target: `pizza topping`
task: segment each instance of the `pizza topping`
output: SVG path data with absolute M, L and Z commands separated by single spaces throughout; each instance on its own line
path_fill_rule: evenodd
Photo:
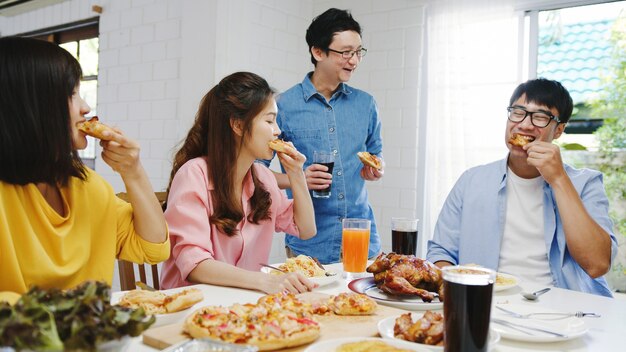
M 374 314 L 377 308 L 377 303 L 371 298 L 365 295 L 352 292 L 350 293 L 341 293 L 336 296 L 332 296 L 329 300 L 329 307 L 336 315 L 369 315 Z

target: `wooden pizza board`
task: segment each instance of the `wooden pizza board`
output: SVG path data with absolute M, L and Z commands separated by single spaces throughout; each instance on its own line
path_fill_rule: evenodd
M 379 304 L 377 309 L 376 314 L 367 316 L 340 316 L 334 315 L 316 316 L 321 326 L 320 337 L 314 342 L 337 338 L 348 337 L 374 337 L 379 336 L 378 332 L 377 323 L 384 318 L 391 316 L 398 316 L 407 312 L 401 309 L 385 306 Z M 178 324 L 167 325 L 147 330 L 143 334 L 143 343 L 155 348 L 162 349 L 191 338 L 183 333 L 183 323 L 176 323 Z M 330 295 L 313 292 L 308 292 L 297 296 L 304 301 L 313 301 L 321 299 L 326 299 Z M 309 344 L 281 350 L 279 351 L 288 352 L 303 351 Z

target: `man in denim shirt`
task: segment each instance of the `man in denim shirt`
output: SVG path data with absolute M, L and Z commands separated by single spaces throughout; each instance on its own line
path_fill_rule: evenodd
M 380 249 L 380 240 L 364 180 L 375 181 L 383 177 L 383 171 L 361 164 L 356 152 L 367 151 L 382 159 L 381 125 L 375 100 L 370 94 L 346 85 L 366 52 L 361 43 L 361 28 L 347 10 L 330 9 L 313 20 L 307 31 L 306 36 L 312 62 L 315 66 L 314 71 L 306 75 L 303 81 L 281 94 L 277 99 L 278 107 L 277 121 L 282 131 L 281 139 L 292 142 L 301 153 L 306 154 L 305 172 L 309 190 L 323 190 L 331 184 L 331 198 L 313 198 L 318 235 L 308 240 L 301 240 L 293 236 L 286 236 L 287 256 L 304 254 L 316 257 L 323 263 L 340 262 L 342 226 L 341 219 L 346 218 L 363 218 L 371 220 L 371 231 L 369 249 L 369 257 L 376 255 Z M 331 176 L 326 166 L 312 164 L 314 151 L 332 152 L 336 158 Z M 275 174 L 280 188 L 288 188 L 289 184 L 284 174 Z
M 459 179 L 446 200 L 438 219 L 433 239 L 429 241 L 427 259 L 439 266 L 473 263 L 519 276 L 523 282 L 569 289 L 606 296 L 612 296 L 603 275 L 607 273 L 617 250 L 617 243 L 608 214 L 608 202 L 603 186 L 601 172 L 588 169 L 575 169 L 562 162 L 559 147 L 551 142 L 561 135 L 572 113 L 573 105 L 569 93 L 559 82 L 536 78 L 517 87 L 510 100 L 505 138 L 509 153 L 506 159 L 469 169 Z M 528 144 L 521 146 L 515 145 L 516 134 Z

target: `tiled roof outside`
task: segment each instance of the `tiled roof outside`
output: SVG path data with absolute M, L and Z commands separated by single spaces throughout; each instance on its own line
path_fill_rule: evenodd
M 569 91 L 575 104 L 588 100 L 601 90 L 601 84 L 602 68 L 607 66 L 610 62 L 611 57 L 610 30 L 614 20 L 602 20 L 594 22 L 581 23 L 562 26 L 560 37 L 549 45 L 545 44 L 554 32 L 548 28 L 540 28 L 539 39 L 537 76 L 556 80 L 561 82 Z

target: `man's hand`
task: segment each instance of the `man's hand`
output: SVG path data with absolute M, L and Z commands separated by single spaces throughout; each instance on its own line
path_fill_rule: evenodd
M 370 181 L 376 181 L 383 177 L 385 164 L 383 159 L 380 159 L 382 164 L 382 166 L 380 170 L 370 166 L 364 165 L 360 172 L 361 177 L 365 180 Z
M 312 164 L 305 170 L 305 174 L 307 185 L 309 190 L 322 190 L 327 188 L 332 182 L 332 174 L 328 173 L 328 167 L 320 164 Z
M 545 180 L 552 185 L 557 181 L 563 177 L 567 177 L 560 154 L 560 149 L 558 145 L 551 143 L 539 141 L 536 141 L 522 147 L 527 151 L 528 156 L 527 161 L 529 165 L 536 167 Z

